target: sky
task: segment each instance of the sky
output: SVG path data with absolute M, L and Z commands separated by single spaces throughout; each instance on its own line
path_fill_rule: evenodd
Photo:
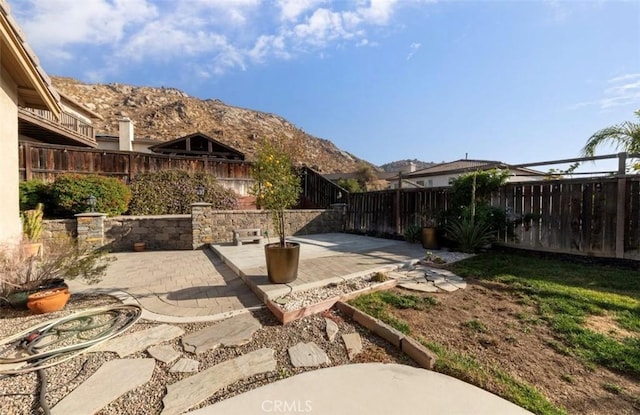
M 48 74 L 73 77 L 86 82 L 175 87 L 194 97 L 219 99 L 230 105 L 278 114 L 310 134 L 331 141 L 340 148 L 377 165 L 402 159 L 442 162 L 464 158 L 502 161 L 513 164 L 578 157 L 587 139 L 601 128 L 637 119 L 633 112 L 640 109 L 640 1 L 537 1 L 294 0 L 9 0 L 13 13 Z M 600 154 L 616 153 L 616 149 L 604 147 Z

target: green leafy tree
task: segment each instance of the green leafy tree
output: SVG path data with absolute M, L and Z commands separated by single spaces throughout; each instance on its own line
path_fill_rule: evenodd
M 626 121 L 620 124 L 608 127 L 598 131 L 591 136 L 582 150 L 582 155 L 588 157 L 595 155 L 596 148 L 604 144 L 611 144 L 617 149 L 629 153 L 640 153 L 640 122 Z M 633 167 L 636 170 L 640 170 L 640 163 L 636 163 Z M 634 113 L 640 119 L 640 109 Z
M 349 178 L 347 179 L 339 179 L 337 182 L 338 185 L 351 193 L 355 193 L 364 192 L 363 188 L 360 184 L 357 179 L 353 178 Z
M 252 174 L 255 183 L 250 190 L 251 194 L 255 196 L 259 206 L 271 212 L 274 228 L 279 237 L 281 247 L 286 246 L 285 235 L 285 223 L 284 218 L 285 210 L 296 205 L 301 191 L 300 179 L 293 168 L 291 159 L 280 143 L 272 143 L 265 140 L 259 149 L 257 155 L 257 160 L 253 163 Z

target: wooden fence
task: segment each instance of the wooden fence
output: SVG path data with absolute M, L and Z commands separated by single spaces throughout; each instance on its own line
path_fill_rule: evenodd
M 529 249 L 605 257 L 614 257 L 640 260 L 640 175 L 623 175 L 611 178 L 566 179 L 506 184 L 492 196 L 491 205 L 505 209 L 511 222 L 516 224 L 512 232 L 502 231 L 499 242 L 508 246 Z M 419 222 L 419 216 L 426 211 L 429 216 L 437 216 L 449 206 L 448 188 L 430 188 L 426 189 L 406 189 L 350 194 L 345 228 L 349 231 L 381 235 L 402 235 L 407 226 Z
M 349 204 L 349 192 L 331 181 L 325 178 L 319 172 L 307 167 L 303 167 L 300 172 L 301 176 L 302 193 L 298 207 L 304 208 L 325 209 L 330 208 L 332 204 L 341 203 Z
M 127 182 L 141 172 L 151 172 L 170 169 L 177 169 L 192 172 L 207 172 L 224 179 L 246 179 L 250 178 L 251 163 L 246 161 L 224 160 L 153 154 L 77 148 L 47 144 L 20 142 L 19 147 L 19 170 L 21 180 L 40 179 L 48 182 L 52 181 L 59 175 L 66 173 L 95 174 L 118 177 Z

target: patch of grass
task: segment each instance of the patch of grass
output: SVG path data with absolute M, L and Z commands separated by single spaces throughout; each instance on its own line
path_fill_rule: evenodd
M 421 343 L 434 352 L 438 357 L 435 367 L 436 371 L 452 376 L 485 389 L 492 383 L 497 383 L 501 390 L 496 392 L 504 398 L 524 408 L 537 414 L 548 415 L 561 415 L 567 412 L 554 405 L 533 387 L 512 377 L 507 373 L 496 367 L 485 367 L 472 357 L 465 354 L 452 351 L 438 343 L 419 339 Z
M 599 265 L 586 265 L 552 259 L 505 253 L 490 253 L 471 258 L 452 265 L 452 271 L 459 275 L 500 282 L 509 286 L 521 303 L 537 306 L 539 317 L 553 329 L 559 341 L 549 345 L 564 355 L 568 352 L 583 359 L 587 362 L 634 375 L 640 375 L 640 341 L 638 336 L 617 340 L 612 336 L 596 333 L 585 326 L 586 318 L 591 315 L 601 315 L 608 312 L 616 316 L 617 322 L 623 329 L 640 334 L 640 279 L 635 270 Z M 523 314 L 520 318 L 523 322 L 527 317 Z
M 383 295 L 387 292 L 381 291 L 361 296 L 349 301 L 351 305 L 372 316 L 379 319 L 405 334 L 410 334 L 410 328 L 408 324 L 402 320 L 390 314 L 387 309 L 389 304 L 388 301 L 403 301 L 393 294 L 391 296 Z
M 487 333 L 488 329 L 485 324 L 480 321 L 476 319 L 472 319 L 464 322 L 461 322 L 460 325 L 465 328 L 478 333 Z
M 608 382 L 607 382 L 602 385 L 603 389 L 613 394 L 619 395 L 623 392 L 623 388 L 621 386 Z

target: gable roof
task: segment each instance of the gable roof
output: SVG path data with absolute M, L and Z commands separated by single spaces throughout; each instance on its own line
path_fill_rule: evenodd
M 545 174 L 536 170 L 518 167 L 512 167 L 508 164 L 500 161 L 488 160 L 480 160 L 461 159 L 450 162 L 442 163 L 429 167 L 410 173 L 405 173 L 402 177 L 407 179 L 431 176 L 438 176 L 448 174 L 461 174 L 477 170 L 504 169 L 516 170 L 521 172 L 525 175 L 538 176 L 542 176 Z M 395 178 L 399 177 L 396 173 Z
M 233 160 L 245 160 L 245 154 L 202 133 L 198 132 L 169 141 L 160 143 L 149 147 L 149 150 L 157 153 L 183 155 L 202 156 L 206 156 L 214 158 L 228 159 Z
M 27 43 L 24 33 L 10 14 L 10 8 L 7 0 L 0 0 L 0 46 L 2 53 L 0 58 L 2 66 L 6 68 L 18 86 L 18 94 L 19 104 L 27 107 L 49 110 L 59 119 L 61 111 L 58 92 L 53 88 L 50 79 L 41 67 L 38 59 Z

